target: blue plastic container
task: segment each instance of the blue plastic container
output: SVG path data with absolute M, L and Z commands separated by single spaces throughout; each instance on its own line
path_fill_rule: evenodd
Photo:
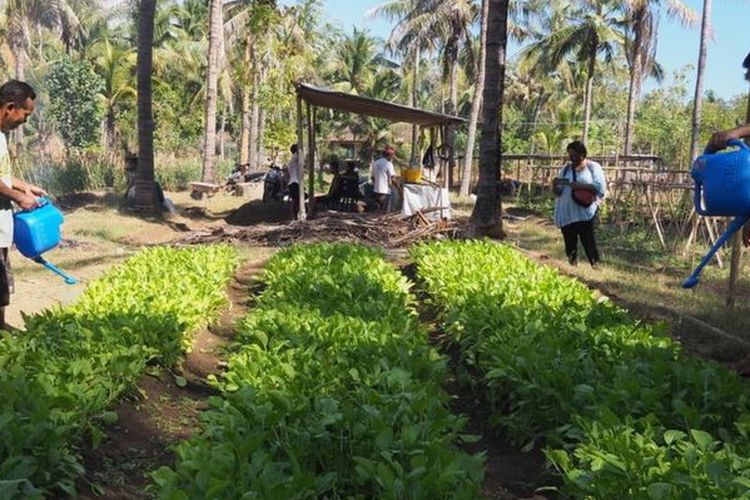
M 63 222 L 63 215 L 47 198 L 40 199 L 41 206 L 31 211 L 15 212 L 14 217 L 14 242 L 16 247 L 22 255 L 31 259 L 64 278 L 66 284 L 76 284 L 77 280 L 44 259 L 41 254 L 58 246 L 61 241 L 61 235 L 60 228 Z
M 750 215 L 750 148 L 741 140 L 732 140 L 729 144 L 738 148 L 732 152 L 712 153 L 706 153 L 696 159 L 692 168 L 691 175 L 695 182 L 694 201 L 696 210 L 700 215 L 709 216 L 727 216 Z
M 724 232 L 717 240 L 690 276 L 681 284 L 685 288 L 692 288 L 698 284 L 700 273 L 714 255 L 729 239 L 737 231 L 750 219 L 750 148 L 742 140 L 731 140 L 728 145 L 739 148 L 731 152 L 719 153 L 705 153 L 696 159 L 692 168 L 691 175 L 695 182 L 694 201 L 696 213 L 705 216 L 734 216 L 735 218 Z
M 63 217 L 60 211 L 48 200 L 44 199 L 42 206 L 31 211 L 18 212 L 14 214 L 14 243 L 22 255 L 32 259 L 57 246 L 61 240 L 60 226 L 63 222 Z

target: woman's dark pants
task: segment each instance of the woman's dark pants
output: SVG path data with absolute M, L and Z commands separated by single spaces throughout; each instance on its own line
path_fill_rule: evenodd
M 569 262 L 574 265 L 577 263 L 577 252 L 578 240 L 580 239 L 589 262 L 594 265 L 600 261 L 600 257 L 598 252 L 594 234 L 594 219 L 572 223 L 561 228 L 565 245 L 565 251 Z

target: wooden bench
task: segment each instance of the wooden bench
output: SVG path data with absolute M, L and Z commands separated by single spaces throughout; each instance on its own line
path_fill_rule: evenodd
M 192 190 L 191 193 L 191 197 L 195 199 L 202 199 L 204 193 L 207 197 L 211 197 L 222 189 L 222 186 L 217 184 L 202 182 L 191 182 L 190 185 Z

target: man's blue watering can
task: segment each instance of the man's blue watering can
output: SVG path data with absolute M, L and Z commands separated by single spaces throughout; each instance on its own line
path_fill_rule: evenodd
M 690 276 L 682 284 L 683 288 L 692 288 L 699 283 L 699 275 L 719 248 L 723 246 L 736 231 L 740 230 L 750 217 L 750 148 L 743 141 L 734 139 L 727 143 L 739 149 L 725 153 L 712 153 L 706 152 L 695 160 L 691 173 L 695 183 L 694 202 L 696 213 L 705 216 L 734 216 L 735 218 L 704 257 Z
M 40 206 L 31 211 L 15 212 L 14 217 L 14 243 L 22 255 L 35 261 L 63 278 L 67 284 L 76 284 L 77 280 L 44 259 L 41 254 L 57 246 L 61 240 L 60 227 L 63 221 L 62 213 L 46 198 L 40 198 Z

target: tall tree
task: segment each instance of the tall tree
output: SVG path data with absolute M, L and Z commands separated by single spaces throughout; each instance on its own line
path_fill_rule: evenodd
M 619 11 L 620 5 L 616 0 L 587 0 L 577 5 L 572 5 L 567 2 L 556 2 L 553 7 L 560 9 L 561 14 L 552 14 L 562 17 L 566 22 L 556 21 L 554 30 L 531 45 L 530 51 L 542 53 L 540 59 L 548 69 L 556 68 L 571 55 L 586 65 L 587 72 L 584 96 L 584 114 L 583 141 L 587 142 L 589 131 L 597 63 L 601 55 L 606 63 L 612 62 L 618 48 L 623 46 L 624 41 L 620 28 L 622 21 Z
M 215 178 L 216 134 L 216 120 L 218 92 L 219 58 L 221 45 L 223 40 L 222 15 L 222 0 L 210 0 L 209 21 L 209 37 L 206 94 L 204 139 L 203 155 L 202 178 L 203 182 L 214 182 Z
M 80 25 L 71 0 L 5 0 L 5 18 L 7 25 L 7 36 L 8 44 L 14 56 L 14 74 L 15 78 L 22 81 L 26 79 L 25 69 L 28 58 L 29 44 L 32 32 L 45 28 L 53 31 L 59 36 L 67 49 L 72 46 L 73 40 L 79 29 Z M 13 142 L 16 155 L 20 149 L 23 137 L 23 127 L 18 127 L 13 133 Z M 80 0 L 76 6 L 81 7 L 91 4 L 93 0 Z
M 477 200 L 470 221 L 479 233 L 495 237 L 503 237 L 500 193 L 499 189 L 501 177 L 501 137 L 505 79 L 508 9 L 508 0 L 488 0 L 487 20 L 488 24 L 485 65 L 486 79 L 483 96 L 484 101 L 480 143 L 479 181 L 477 187 Z
M 146 209 L 154 209 L 156 205 L 154 173 L 154 158 L 153 143 L 154 127 L 152 107 L 152 86 L 154 23 L 156 4 L 156 0 L 140 0 L 138 11 L 137 95 L 138 125 L 138 178 L 136 184 L 136 204 Z
M 712 30 L 711 18 L 712 0 L 704 0 L 701 25 L 701 30 L 695 90 L 691 129 L 691 162 L 696 158 L 698 154 L 700 135 L 700 129 L 702 106 L 703 83 L 705 70 L 707 47 Z
M 469 195 L 474 152 L 474 148 L 477 123 L 481 107 L 485 81 L 485 57 L 487 41 L 488 19 L 488 0 L 481 0 L 480 29 L 480 40 L 479 55 L 477 63 L 477 72 L 467 135 L 467 142 L 464 160 L 464 167 L 460 191 L 460 195 L 465 197 Z
M 661 71 L 655 60 L 656 45 L 658 34 L 658 17 L 662 4 L 666 4 L 668 17 L 678 18 L 683 25 L 692 25 L 695 20 L 695 12 L 679 0 L 627 0 L 625 7 L 628 17 L 627 27 L 629 34 L 626 44 L 627 56 L 630 74 L 627 114 L 625 131 L 624 154 L 632 153 L 635 113 L 640 94 L 643 78 L 649 72 L 658 79 L 661 80 Z

